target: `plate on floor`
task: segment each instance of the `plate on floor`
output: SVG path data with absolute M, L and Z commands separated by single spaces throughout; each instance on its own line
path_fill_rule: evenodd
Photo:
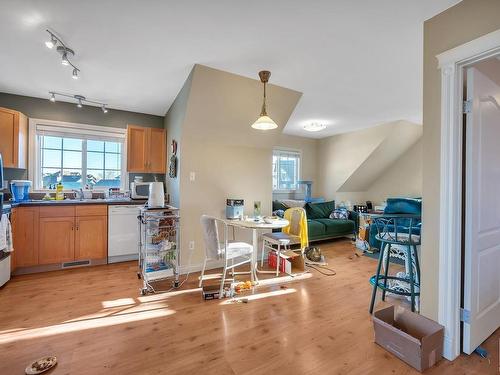
M 57 358 L 54 356 L 49 356 L 41 358 L 34 362 L 25 369 L 25 373 L 28 375 L 32 375 L 39 374 L 43 373 L 53 368 L 57 363 Z

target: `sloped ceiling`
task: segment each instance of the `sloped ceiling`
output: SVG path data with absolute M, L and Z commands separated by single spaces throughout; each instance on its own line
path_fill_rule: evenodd
M 359 192 L 366 191 L 378 178 L 382 174 L 387 170 L 421 138 L 422 134 L 422 126 L 415 124 L 409 124 L 404 121 L 395 122 L 391 131 L 387 133 L 385 137 L 371 152 L 367 153 L 364 161 L 355 168 L 345 182 L 341 185 L 337 191 L 342 192 Z

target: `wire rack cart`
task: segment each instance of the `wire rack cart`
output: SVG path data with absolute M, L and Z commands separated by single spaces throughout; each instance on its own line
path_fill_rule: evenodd
M 171 289 L 179 286 L 179 256 L 180 252 L 179 243 L 180 221 L 179 210 L 174 207 L 168 206 L 164 208 L 150 208 L 146 207 L 142 208 L 138 217 L 140 229 L 139 254 L 139 267 L 138 278 L 143 280 L 143 286 L 141 290 L 141 294 L 160 292 L 153 287 L 151 283 L 171 279 L 172 285 Z

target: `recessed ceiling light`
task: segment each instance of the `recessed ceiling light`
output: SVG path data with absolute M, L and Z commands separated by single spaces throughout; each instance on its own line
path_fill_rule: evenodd
M 320 131 L 326 129 L 327 126 L 324 124 L 316 122 L 312 122 L 304 125 L 304 129 L 307 131 L 314 132 Z

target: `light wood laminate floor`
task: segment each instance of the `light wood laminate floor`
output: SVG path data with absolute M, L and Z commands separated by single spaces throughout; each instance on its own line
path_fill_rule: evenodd
M 46 355 L 57 355 L 60 364 L 49 374 L 344 374 L 411 374 L 415 371 L 374 343 L 372 325 L 368 311 L 371 288 L 367 280 L 374 272 L 377 263 L 371 258 L 353 256 L 353 247 L 348 240 L 339 240 L 319 245 L 338 274 L 330 278 L 312 270 L 311 277 L 287 283 L 285 289 L 277 285 L 259 287 L 249 303 L 227 304 L 227 300 L 203 301 L 197 286 L 197 274 L 193 274 L 179 292 L 141 297 L 134 262 L 14 277 L 0 292 L 0 374 L 24 374 L 24 367 L 33 360 Z M 463 356 L 452 363 L 443 360 L 427 374 L 498 374 L 498 343 L 500 335 L 498 330 L 484 345 L 492 355 L 491 364 L 477 356 Z

